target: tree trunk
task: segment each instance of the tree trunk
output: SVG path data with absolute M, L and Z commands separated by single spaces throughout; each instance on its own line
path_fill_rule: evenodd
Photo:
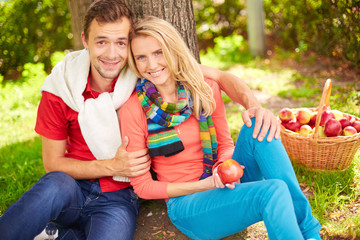
M 81 33 L 83 30 L 83 23 L 84 17 L 88 7 L 93 1 L 94 0 L 68 0 L 69 12 L 70 10 L 71 16 L 72 27 L 73 37 L 74 49 L 77 50 L 82 49 L 84 48 L 81 37 Z
M 196 26 L 194 18 L 192 0 L 178 0 L 174 1 L 162 0 L 124 0 L 127 4 L 135 13 L 139 19 L 145 15 L 152 15 L 163 19 L 169 22 L 178 30 L 193 54 L 196 59 L 200 62 L 198 45 L 196 31 Z
M 179 31 L 196 59 L 200 62 L 195 22 L 194 18 L 192 0 L 178 0 L 174 1 L 162 0 L 123 0 L 135 13 L 137 17 L 142 17 L 145 15 L 152 15 L 164 19 L 169 22 Z M 83 47 L 81 39 L 81 33 L 83 29 L 82 24 L 85 13 L 87 8 L 93 0 L 68 0 L 71 16 L 73 35 L 74 33 L 74 49 L 82 49 Z

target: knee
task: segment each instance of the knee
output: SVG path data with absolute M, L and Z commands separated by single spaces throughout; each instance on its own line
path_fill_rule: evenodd
M 57 171 L 53 171 L 55 172 L 50 172 L 46 174 L 39 180 L 38 184 L 42 185 L 42 189 L 48 193 L 48 194 L 52 193 L 56 194 L 59 193 L 63 194 L 65 193 L 67 188 L 73 188 L 76 183 L 76 181 L 69 175 L 63 172 Z
M 267 191 L 269 198 L 270 196 L 270 201 L 275 201 L 280 203 L 283 201 L 291 201 L 291 197 L 290 192 L 287 185 L 283 180 L 277 179 L 270 179 L 266 181 L 269 186 L 267 187 Z

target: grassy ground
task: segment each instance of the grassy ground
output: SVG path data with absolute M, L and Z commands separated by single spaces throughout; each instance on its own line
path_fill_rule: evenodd
M 303 56 L 281 53 L 277 50 L 270 58 L 253 60 L 225 69 L 244 79 L 264 105 L 275 113 L 282 107 L 312 107 L 317 106 L 325 79 L 329 77 L 334 78 L 334 85 L 331 100 L 331 107 L 360 117 L 360 107 L 359 74 L 351 69 L 346 68 L 341 62 L 333 62 L 310 55 Z M 7 82 L 0 85 L 0 214 L 1 216 L 8 206 L 19 199 L 22 193 L 28 190 L 44 173 L 41 158 L 41 140 L 33 131 L 35 122 L 37 105 L 40 98 L 39 90 L 46 75 L 41 69 L 41 65 L 28 65 L 20 82 Z M 359 150 L 351 166 L 345 172 L 330 173 L 312 172 L 295 166 L 297 176 L 304 190 L 308 194 L 314 213 L 323 225 L 322 232 L 324 239 L 360 239 L 360 213 L 359 209 L 360 197 L 360 155 Z M 231 102 L 225 95 L 224 100 L 227 104 L 227 116 L 234 140 L 242 124 L 241 117 L 242 107 Z M 169 239 L 169 236 L 161 237 L 155 233 L 160 229 L 152 228 L 152 233 L 148 239 Z M 245 239 L 239 236 L 231 239 Z M 204 58 L 202 62 L 209 65 Z M 212 63 L 216 66 L 216 61 L 212 61 Z M 179 239 L 172 236 L 171 239 Z

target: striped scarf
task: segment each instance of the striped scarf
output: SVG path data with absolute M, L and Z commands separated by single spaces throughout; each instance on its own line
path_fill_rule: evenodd
M 180 83 L 178 90 L 178 103 L 169 103 L 164 101 L 154 85 L 146 79 L 143 78 L 138 80 L 136 89 L 138 98 L 147 117 L 148 130 L 149 136 L 148 144 L 149 146 L 149 153 L 151 157 L 158 156 L 163 156 L 168 157 L 176 154 L 184 150 L 184 147 L 174 128 L 176 126 L 185 121 L 192 114 L 192 110 L 187 103 L 187 95 L 183 85 Z M 212 175 L 212 168 L 217 160 L 217 143 L 215 130 L 211 116 L 207 117 L 201 114 L 199 121 L 201 143 L 204 155 L 203 160 L 204 171 L 200 179 L 206 178 Z M 169 113 L 176 113 L 177 111 L 181 115 L 174 115 Z M 190 106 L 192 101 L 190 97 Z

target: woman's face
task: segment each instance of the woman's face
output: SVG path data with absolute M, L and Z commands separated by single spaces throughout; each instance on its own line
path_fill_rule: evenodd
M 163 54 L 162 48 L 158 40 L 151 36 L 136 36 L 131 42 L 131 48 L 137 68 L 142 77 L 147 79 L 157 86 L 166 85 L 174 82 L 171 78 L 170 69 L 169 69 L 165 58 Z

